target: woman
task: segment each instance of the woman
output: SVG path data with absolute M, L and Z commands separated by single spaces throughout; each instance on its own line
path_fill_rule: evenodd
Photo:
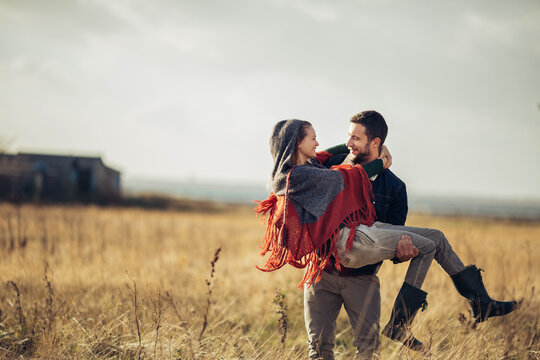
M 438 230 L 391 225 L 374 221 L 375 213 L 370 196 L 371 185 L 368 178 L 384 170 L 385 158 L 360 166 L 344 165 L 327 169 L 321 165 L 333 152 L 316 153 L 317 142 L 315 131 L 309 122 L 298 120 L 283 120 L 275 125 L 270 142 L 274 165 L 272 173 L 272 192 L 268 199 L 259 203 L 256 212 L 269 215 L 262 254 L 271 253 L 263 271 L 277 270 L 286 264 L 307 269 L 299 286 L 309 286 L 320 278 L 321 272 L 334 257 L 338 269 L 341 263 L 349 267 L 358 267 L 394 257 L 397 245 L 403 236 L 409 236 L 419 255 L 412 259 L 402 287 L 395 302 L 390 321 L 383 330 L 384 335 L 402 342 L 411 349 L 422 350 L 422 344 L 406 331 L 420 307 L 425 303 L 426 294 L 421 288 L 432 260 L 436 260 L 451 277 L 459 293 L 468 299 L 476 321 L 483 321 L 490 317 L 504 315 L 514 310 L 518 304 L 514 301 L 504 302 L 492 300 L 485 289 L 479 270 L 473 265 L 466 267 L 455 253 L 442 232 Z

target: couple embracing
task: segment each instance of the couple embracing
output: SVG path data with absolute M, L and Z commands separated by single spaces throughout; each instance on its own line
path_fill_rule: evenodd
M 263 242 L 263 254 L 271 253 L 262 271 L 274 271 L 287 264 L 306 270 L 299 286 L 304 286 L 304 311 L 310 359 L 332 359 L 336 322 L 340 309 L 344 305 L 352 327 L 357 359 L 369 359 L 377 356 L 379 349 L 380 291 L 377 273 L 383 260 L 391 259 L 395 262 L 411 260 L 403 284 L 395 300 L 390 320 L 383 329 L 382 334 L 414 350 L 425 351 L 425 346 L 410 333 L 410 325 L 419 309 L 425 306 L 427 293 L 421 289 L 433 258 L 450 277 L 459 293 L 468 300 L 477 322 L 509 313 L 517 307 L 517 301 L 504 302 L 491 299 L 485 288 L 478 268 L 474 265 L 465 266 L 454 251 L 443 233 L 439 230 L 404 226 L 407 214 L 407 197 L 405 184 L 388 169 L 392 158 L 384 145 L 388 129 L 384 118 L 377 111 L 365 111 L 351 117 L 347 144 L 316 152 L 318 144 L 314 127 L 309 122 L 295 119 L 280 121 L 274 126 L 270 141 L 270 147 L 274 162 L 271 178 L 272 192 L 267 200 L 259 202 L 256 212 L 267 216 L 267 227 Z

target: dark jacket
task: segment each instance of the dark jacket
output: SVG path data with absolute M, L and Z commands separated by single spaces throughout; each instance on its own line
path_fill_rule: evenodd
M 397 225 L 404 225 L 406 220 L 408 209 L 406 187 L 404 182 L 397 177 L 394 173 L 387 169 L 378 175 L 376 179 L 371 182 L 372 183 L 374 198 L 374 205 L 377 216 L 377 221 Z M 382 262 L 354 269 L 342 267 L 340 275 L 344 276 L 365 275 L 375 274 L 378 270 Z M 332 157 L 326 161 L 324 165 L 328 167 L 341 164 L 348 154 L 340 154 Z

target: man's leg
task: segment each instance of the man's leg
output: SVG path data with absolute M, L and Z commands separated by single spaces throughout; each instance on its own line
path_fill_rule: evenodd
M 345 286 L 342 291 L 343 301 L 352 327 L 354 339 L 352 344 L 357 348 L 356 359 L 371 359 L 378 356 L 380 344 L 379 333 L 379 328 L 381 301 L 380 296 L 380 284 L 377 275 L 360 275 L 351 277 L 342 277 L 345 283 Z
M 382 333 L 390 338 L 401 342 L 408 347 L 415 350 L 420 351 L 424 349 L 423 344 L 415 338 L 408 329 L 410 326 L 417 312 L 425 301 L 427 293 L 421 290 L 422 283 L 423 283 L 435 254 L 437 246 L 434 241 L 413 232 L 406 231 L 407 227 L 389 225 L 376 222 L 374 226 L 368 229 L 368 234 L 373 240 L 374 246 L 378 248 L 395 250 L 403 235 L 408 235 L 411 239 L 414 246 L 418 248 L 418 255 L 411 260 L 405 279 L 405 281 L 394 303 L 391 318 Z
M 333 351 L 335 334 L 336 320 L 342 305 L 343 300 L 340 294 L 341 287 L 339 283 L 340 277 L 323 271 L 320 281 L 312 284 L 310 288 L 304 287 L 304 313 L 306 330 L 308 334 L 309 355 L 310 359 L 319 359 L 330 360 L 334 359 Z

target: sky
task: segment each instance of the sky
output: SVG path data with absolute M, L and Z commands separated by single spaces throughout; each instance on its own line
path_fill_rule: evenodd
M 424 195 L 488 197 L 523 200 L 540 200 L 540 4 L 538 0 L 429 2 L 414 0 L 206 0 L 189 1 L 175 0 L 0 0 L 0 145 L 10 152 L 35 152 L 102 156 L 106 164 L 121 170 L 124 178 L 186 179 L 230 183 L 267 183 L 272 165 L 268 142 L 272 126 L 279 120 L 296 117 L 313 123 L 322 149 L 346 141 L 349 117 L 363 110 L 378 110 L 385 118 L 390 129 L 386 144 L 394 157 L 392 170 L 406 182 L 409 192 Z

